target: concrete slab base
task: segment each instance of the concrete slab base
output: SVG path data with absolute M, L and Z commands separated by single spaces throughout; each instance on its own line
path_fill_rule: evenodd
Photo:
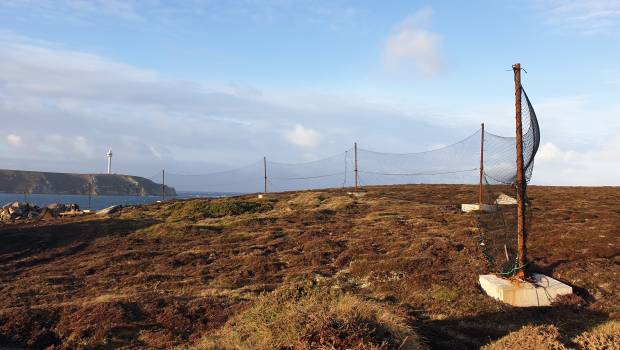
M 355 197 L 363 197 L 368 193 L 366 192 L 358 191 L 360 192 L 347 192 L 347 194 Z
M 482 289 L 490 296 L 505 303 L 518 307 L 549 306 L 554 299 L 561 295 L 572 294 L 572 287 L 550 277 L 540 274 L 532 274 L 533 283 L 529 282 L 516 282 L 493 275 L 479 275 L 479 281 Z
M 480 211 L 489 212 L 494 212 L 498 209 L 496 205 L 482 204 L 462 204 L 460 209 L 464 212 Z

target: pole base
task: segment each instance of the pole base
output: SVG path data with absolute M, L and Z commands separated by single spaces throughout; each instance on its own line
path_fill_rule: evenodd
M 462 204 L 460 209 L 464 212 L 482 211 L 485 212 L 493 212 L 497 211 L 497 206 L 495 205 L 483 204 Z
M 479 275 L 479 281 L 482 288 L 490 297 L 516 307 L 526 307 L 549 306 L 558 296 L 572 294 L 572 287 L 550 277 L 540 274 L 533 274 L 532 278 L 535 282 L 515 281 L 499 277 L 495 275 Z
M 364 197 L 367 193 L 368 192 L 359 191 L 357 192 L 347 192 L 348 195 L 356 197 Z

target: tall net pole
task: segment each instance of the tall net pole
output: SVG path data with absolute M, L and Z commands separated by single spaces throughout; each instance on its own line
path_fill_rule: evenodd
M 359 191 L 358 190 L 359 173 L 358 172 L 358 157 L 357 146 L 357 142 L 355 142 L 354 145 L 354 163 L 355 183 L 355 192 Z
M 522 96 L 521 77 L 521 65 L 518 63 L 511 66 L 513 67 L 515 86 L 516 131 L 516 165 L 517 169 L 516 176 L 517 200 L 517 244 L 518 248 L 517 265 L 517 277 L 521 279 L 525 278 L 526 250 L 526 245 L 525 208 L 525 184 L 523 152 L 522 115 L 521 96 Z
M 163 168 L 162 171 L 162 201 L 165 201 L 165 172 Z
M 481 123 L 481 134 L 480 155 L 480 164 L 479 185 L 479 204 L 482 205 L 483 203 L 483 193 L 484 161 L 484 123 Z
M 264 179 L 264 193 L 266 194 L 268 190 L 267 183 L 268 182 L 267 175 L 267 168 L 266 157 L 263 157 L 263 161 Z

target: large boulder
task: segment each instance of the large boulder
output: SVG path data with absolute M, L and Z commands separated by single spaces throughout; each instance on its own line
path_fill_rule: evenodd
M 0 210 L 0 221 L 5 222 L 10 222 L 12 219 L 11 215 L 8 210 L 8 208 L 2 208 L 4 209 Z
M 12 206 L 8 208 L 8 210 L 9 214 L 14 217 L 17 216 L 21 216 L 23 213 L 25 211 L 21 209 L 23 208 L 17 207 Z
M 61 203 L 52 203 L 47 206 L 47 209 L 51 211 L 54 215 L 57 215 L 63 212 L 67 211 L 67 207 L 65 204 Z
M 99 215 L 109 215 L 120 211 L 123 207 L 122 205 L 114 205 L 100 210 L 96 212 L 98 216 Z
M 41 210 L 38 206 L 25 202 L 16 202 L 18 201 L 6 204 L 0 211 L 0 221 L 5 222 L 10 222 L 28 219 L 33 219 L 37 218 L 40 214 Z
M 76 203 L 71 203 L 66 205 L 67 207 L 67 211 L 79 211 L 80 209 L 79 205 Z

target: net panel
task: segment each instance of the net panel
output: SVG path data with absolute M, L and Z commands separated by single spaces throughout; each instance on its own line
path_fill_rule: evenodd
M 166 172 L 166 184 L 174 187 L 178 191 L 203 192 L 209 194 L 233 194 L 263 192 L 265 188 L 265 172 L 268 192 L 330 188 L 350 188 L 355 185 L 356 163 L 359 185 L 432 184 L 475 184 L 479 182 L 480 168 L 481 137 L 484 156 L 483 187 L 483 203 L 496 206 L 494 213 L 479 212 L 476 217 L 480 235 L 480 248 L 487 262 L 490 272 L 508 275 L 514 272 L 516 257 L 516 247 L 517 209 L 514 203 L 516 196 L 516 139 L 478 130 L 460 141 L 434 150 L 410 153 L 388 153 L 359 148 L 353 148 L 332 156 L 314 161 L 299 163 L 286 163 L 261 160 L 237 169 L 201 175 L 185 175 Z M 529 98 L 522 87 L 521 103 L 524 170 L 526 183 L 531 179 L 535 158 L 540 142 L 540 131 L 536 115 Z M 472 198 L 472 202 L 478 202 L 477 198 Z
M 510 276 L 517 272 L 517 209 L 516 200 L 517 196 L 516 175 L 516 151 L 515 138 L 507 138 L 487 133 L 485 137 L 484 188 L 484 197 L 486 203 L 495 205 L 495 212 L 478 212 L 477 217 L 479 236 L 479 247 L 486 261 L 489 272 Z M 523 156 L 525 181 L 524 187 L 531 180 L 534 164 L 534 159 L 540 145 L 540 131 L 536 115 L 530 100 L 522 86 L 521 103 Z M 526 230 L 529 231 L 531 219 L 531 214 L 526 196 Z M 493 153 L 486 151 L 488 147 L 493 149 Z

